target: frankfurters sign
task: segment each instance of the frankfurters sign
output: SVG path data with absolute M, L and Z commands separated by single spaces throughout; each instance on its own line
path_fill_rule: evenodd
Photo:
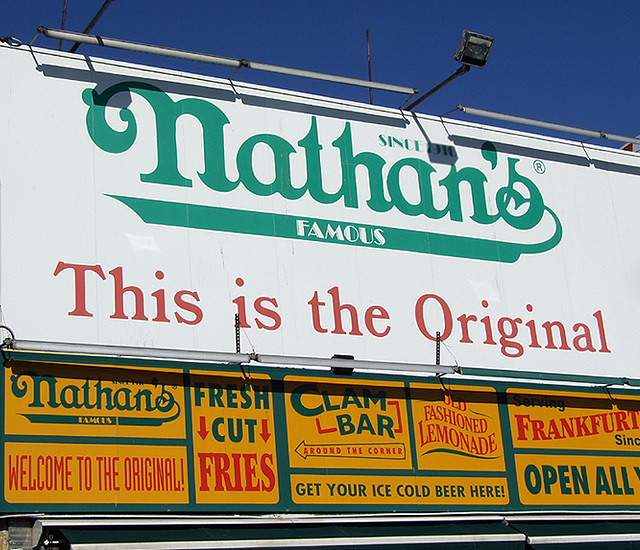
M 539 384 L 513 386 L 441 382 L 437 379 L 405 380 L 313 374 L 291 370 L 241 372 L 238 367 L 150 362 L 95 364 L 85 357 L 80 364 L 12 360 L 6 363 L 4 378 L 3 498 L 0 507 L 4 512 L 91 509 L 95 511 L 123 510 L 321 512 L 392 510 L 417 511 L 575 509 L 635 509 L 640 487 L 640 396 L 634 393 L 553 390 Z
M 342 352 L 360 359 L 432 362 L 437 331 L 451 353 L 445 361 L 470 366 L 583 374 L 629 375 L 624 369 L 638 353 L 635 279 L 637 220 L 635 209 L 640 163 L 634 154 L 365 105 L 103 61 L 38 50 L 2 46 L 0 56 L 6 78 L 0 86 L 0 122 L 8 138 L 0 153 L 2 248 L 2 304 L 4 319 L 19 339 L 228 351 L 235 349 L 234 315 L 240 315 L 243 351 L 325 357 Z

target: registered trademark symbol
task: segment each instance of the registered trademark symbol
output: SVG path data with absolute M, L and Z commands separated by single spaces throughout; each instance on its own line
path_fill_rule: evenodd
M 544 163 L 540 160 L 535 160 L 533 163 L 533 167 L 536 172 L 540 174 L 541 174 L 545 173 L 546 169 L 546 167 Z

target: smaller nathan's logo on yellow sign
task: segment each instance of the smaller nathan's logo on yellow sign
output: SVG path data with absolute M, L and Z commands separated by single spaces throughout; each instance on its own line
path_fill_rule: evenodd
M 440 387 L 417 386 L 416 394 L 417 398 L 413 405 L 416 444 L 420 469 L 437 470 L 487 470 L 504 470 L 504 458 L 497 406 L 494 394 L 485 392 L 457 391 L 445 391 Z
M 18 434 L 39 433 L 46 427 L 47 433 L 70 435 L 95 435 L 95 430 L 99 427 L 100 435 L 105 437 L 116 434 L 140 437 L 154 437 L 154 427 L 166 434 L 168 428 L 174 436 L 184 436 L 183 423 L 179 421 L 184 411 L 184 398 L 178 378 L 171 373 L 117 369 L 109 370 L 110 378 L 75 377 L 68 367 L 64 369 L 57 365 L 34 363 L 14 363 L 12 369 L 7 372 L 7 398 L 6 407 L 7 417 L 12 419 L 8 424 Z

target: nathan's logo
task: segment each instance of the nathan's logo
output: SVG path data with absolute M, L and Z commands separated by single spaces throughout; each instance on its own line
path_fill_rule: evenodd
M 27 371 L 11 375 L 11 391 L 14 397 L 26 401 L 27 412 L 21 414 L 33 424 L 91 424 L 121 426 L 160 426 L 179 417 L 182 410 L 174 395 L 165 385 L 158 385 L 156 379 L 152 380 L 152 384 L 118 387 L 102 380 L 71 381 L 67 379 L 62 382 L 52 375 L 40 375 L 34 372 Z M 52 409 L 57 409 L 57 414 L 53 413 Z
M 107 103 L 119 92 L 135 93 L 145 99 L 155 113 L 157 164 L 152 172 L 139 174 L 142 182 L 189 188 L 194 184 L 179 171 L 176 125 L 179 118 L 186 115 L 197 119 L 202 128 L 204 169 L 197 174 L 204 185 L 217 193 L 229 193 L 241 186 L 256 196 L 267 197 L 277 194 L 292 202 L 307 196 L 322 205 L 340 203 L 348 209 L 366 208 L 375 213 L 384 214 L 394 209 L 407 216 L 487 226 L 500 223 L 515 236 L 537 228 L 534 238 L 545 235 L 541 242 L 525 242 L 525 237 L 514 242 L 310 217 L 250 211 L 126 196 L 111 196 L 136 212 L 145 223 L 327 242 L 514 263 L 524 253 L 540 253 L 550 250 L 560 242 L 562 234 L 561 224 L 554 212 L 545 205 L 542 195 L 533 181 L 516 170 L 519 159 L 508 157 L 506 170 L 497 172 L 498 154 L 492 143 L 485 143 L 481 152 L 493 181 L 508 180 L 491 186 L 487 175 L 476 167 L 452 165 L 446 175 L 436 181 L 436 168 L 418 156 L 402 158 L 389 166 L 383 156 L 367 151 L 355 152 L 350 121 L 345 123 L 342 132 L 330 143 L 339 157 L 341 177 L 331 187 L 340 187 L 328 192 L 324 174 L 328 167 L 320 152 L 328 146 L 320 143 L 317 118 L 311 117 L 307 130 L 296 137 L 296 147 L 281 136 L 265 133 L 250 136 L 234 151 L 228 151 L 224 133 L 225 126 L 232 124 L 221 109 L 209 101 L 196 98 L 186 98 L 175 101 L 158 88 L 144 83 L 120 83 L 99 93 L 88 88 L 82 94 L 88 108 L 87 129 L 95 145 L 110 153 L 123 153 L 132 147 L 137 138 L 137 121 L 131 110 L 123 107 L 118 113 L 125 126 L 122 130 L 112 129 L 107 120 Z M 269 152 L 259 167 L 254 166 L 255 151 Z M 296 166 L 304 165 L 306 174 L 298 176 L 292 169 L 297 154 Z M 235 172 L 227 171 L 227 157 L 235 155 Z M 361 195 L 365 172 L 367 186 L 365 204 Z M 471 213 L 463 213 L 463 204 L 470 204 Z
M 492 419 L 484 414 L 475 412 L 469 408 L 467 402 L 450 394 L 444 394 L 441 402 L 428 403 L 424 405 L 422 418 L 418 421 L 419 440 L 418 445 L 421 456 L 437 452 L 453 453 L 473 458 L 494 459 L 500 457 L 498 443 L 498 437 L 492 425 Z

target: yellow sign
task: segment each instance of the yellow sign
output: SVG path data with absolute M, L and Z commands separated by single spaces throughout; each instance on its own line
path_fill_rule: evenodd
M 134 445 L 56 444 L 32 443 L 28 444 L 7 442 L 4 449 L 5 471 L 5 498 L 8 503 L 144 503 L 150 504 L 188 503 L 188 475 L 186 447 Z
M 520 501 L 526 505 L 574 505 L 589 506 L 612 505 L 636 506 L 640 495 L 640 457 L 555 456 L 543 455 L 515 455 Z
M 492 388 L 448 385 L 446 390 L 439 384 L 411 384 L 412 408 L 419 470 L 496 471 L 505 471 L 504 452 L 496 393 Z
M 509 503 L 509 496 L 506 478 L 453 477 L 430 477 L 426 478 L 407 476 L 393 477 L 385 477 L 369 475 L 357 476 L 333 475 L 291 475 L 292 501 L 297 504 L 352 505 L 378 505 L 382 504 L 399 505 L 440 505 L 444 506 L 457 505 L 490 505 L 501 506 Z
M 410 448 L 410 434 L 404 386 L 398 383 L 387 383 L 380 385 L 370 381 L 333 380 L 328 384 L 324 378 L 285 377 L 286 412 L 288 433 L 289 459 L 291 467 L 310 468 L 351 468 L 406 469 L 412 467 Z
M 160 369 L 149 370 L 132 368 L 123 369 L 113 368 L 98 370 L 92 366 L 12 361 L 9 368 L 5 368 L 5 433 L 23 435 L 42 435 L 154 438 L 185 438 L 184 413 L 185 408 L 182 375 Z
M 508 393 L 508 405 L 513 445 L 517 448 L 635 451 L 640 451 L 640 398 L 608 394 L 591 394 L 567 392 L 533 392 L 529 390 L 518 390 L 510 389 Z
M 229 373 L 217 372 L 191 373 L 192 433 L 196 495 L 197 503 L 276 503 L 279 499 L 278 474 L 272 385 L 268 376 L 252 374 L 250 378 L 231 377 Z
M 616 506 L 634 508 L 640 495 L 640 396 L 608 393 L 510 388 L 501 393 L 488 385 L 389 381 L 327 375 L 303 376 L 292 371 L 244 372 L 238 368 L 211 370 L 192 364 L 175 364 L 170 368 L 68 364 L 16 360 L 6 363 L 4 382 L 4 511 L 41 511 L 44 504 L 74 512 L 87 503 L 102 511 L 123 503 L 140 512 L 153 505 L 180 510 L 247 511 L 329 510 L 335 505 L 341 511 L 448 509 L 538 509 L 550 505 L 571 508 Z

